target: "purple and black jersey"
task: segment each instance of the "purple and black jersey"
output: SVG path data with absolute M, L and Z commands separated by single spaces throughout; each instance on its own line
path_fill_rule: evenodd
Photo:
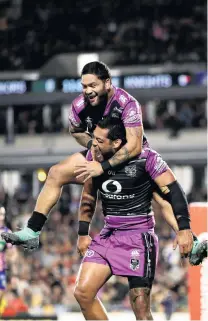
M 115 228 L 125 225 L 128 221 L 128 224 L 137 224 L 141 226 L 147 224 L 147 217 L 149 221 L 148 227 L 154 227 L 154 222 L 151 204 L 154 188 L 153 180 L 167 170 L 168 166 L 166 163 L 157 152 L 149 148 L 145 148 L 140 155 L 127 163 L 115 168 L 110 170 L 97 178 L 93 178 L 94 184 L 99 191 L 106 223 L 114 228 Z M 89 152 L 87 159 L 90 160 Z
M 69 123 L 71 128 L 90 133 L 91 135 L 97 124 L 103 117 L 109 115 L 122 121 L 125 127 L 131 127 L 142 126 L 142 116 L 141 107 L 137 100 L 129 94 L 123 89 L 114 87 L 114 94 L 106 105 L 92 106 L 85 101 L 83 94 L 79 95 L 72 103 L 69 113 Z M 143 140 L 143 146 L 149 146 L 146 138 L 144 135 Z

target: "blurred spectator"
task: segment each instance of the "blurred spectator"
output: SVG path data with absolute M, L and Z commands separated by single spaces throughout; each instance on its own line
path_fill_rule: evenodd
M 39 68 L 50 58 L 56 54 L 70 52 L 112 50 L 116 52 L 117 59 L 115 64 L 144 64 L 178 62 L 193 62 L 206 61 L 206 1 L 186 0 L 169 0 L 165 1 L 157 0 L 141 1 L 131 0 L 125 3 L 119 0 L 101 2 L 78 0 L 75 4 L 65 0 L 49 0 L 45 1 L 37 0 L 30 0 L 30 6 L 27 0 L 5 1 L 0 2 L 0 70 L 34 69 Z
M 156 100 L 152 102 L 147 102 L 142 105 L 143 121 L 145 130 L 151 129 L 154 130 L 166 129 L 166 128 L 170 129 L 170 133 L 171 137 L 177 137 L 179 134 L 181 129 L 186 128 L 206 128 L 207 124 L 206 107 L 206 101 L 203 99 L 192 99 L 190 100 L 180 100 L 172 101 Z M 68 133 L 68 128 L 65 123 L 65 119 L 69 116 L 64 114 L 64 120 L 62 117 L 62 113 L 66 106 L 57 105 L 53 106 L 30 106 L 15 106 L 14 111 L 14 125 L 16 134 L 27 134 L 32 135 L 44 133 Z M 6 130 L 5 126 L 6 110 L 0 112 L 0 124 L 2 122 L 2 126 L 0 126 L 0 134 L 5 134 Z
M 64 193 L 57 207 L 52 210 L 50 217 L 41 234 L 41 242 L 39 250 L 33 253 L 27 253 L 18 247 L 18 259 L 9 261 L 8 264 L 8 280 L 7 293 L 4 304 L 5 307 L 4 316 L 14 316 L 21 313 L 28 313 L 34 315 L 44 315 L 48 316 L 68 311 L 79 311 L 79 307 L 73 295 L 73 290 L 80 263 L 80 258 L 76 251 L 77 231 L 77 210 L 79 205 L 78 201 L 81 191 L 81 186 L 70 186 L 65 187 Z M 168 225 L 164 224 L 159 212 L 157 208 L 155 212 L 156 224 L 156 232 L 159 236 L 160 246 L 159 260 L 154 285 L 152 291 L 152 307 L 153 311 L 164 311 L 168 320 L 170 319 L 173 312 L 178 311 L 187 311 L 187 263 L 181 264 L 181 259 L 178 250 L 172 251 L 172 245 L 174 234 Z M 109 311 L 114 311 L 130 309 L 130 304 L 128 296 L 128 283 L 126 278 L 113 276 L 99 292 L 99 296 Z M 21 202 L 18 207 L 18 215 L 16 215 L 16 205 L 18 201 L 16 192 L 7 202 L 7 206 L 10 210 L 10 221 L 13 230 L 20 228 L 33 208 L 33 202 L 31 202 L 31 192 L 30 187 L 28 184 L 26 194 L 28 198 L 28 202 L 27 206 Z M 93 220 L 91 231 L 92 236 L 99 232 L 103 224 L 103 218 L 101 210 L 100 203 L 98 203 L 95 216 Z M 192 195 L 192 201 L 204 201 L 203 189 L 202 191 Z M 1 202 L 4 203 L 5 194 L 3 188 L 1 190 Z M 13 206 L 9 205 L 12 201 Z

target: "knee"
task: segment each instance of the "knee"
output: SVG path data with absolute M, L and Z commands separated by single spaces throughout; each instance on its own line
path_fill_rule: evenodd
M 47 181 L 60 182 L 62 181 L 62 177 L 64 176 L 63 170 L 60 164 L 55 164 L 57 165 L 52 166 L 49 171 L 48 173 L 47 180 Z
M 76 285 L 74 292 L 74 296 L 78 302 L 78 303 L 82 304 L 86 304 L 91 302 L 93 299 L 93 298 L 90 292 L 87 288 L 88 287 L 84 286 L 78 285 L 77 287 Z

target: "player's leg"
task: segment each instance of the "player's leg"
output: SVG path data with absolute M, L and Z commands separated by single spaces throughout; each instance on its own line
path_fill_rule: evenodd
M 147 278 L 136 277 L 136 276 L 128 277 L 128 278 L 130 290 L 129 294 L 130 296 L 130 302 L 134 313 L 137 320 L 153 320 L 153 318 L 150 307 L 151 281 L 150 283 L 146 279 L 144 283 L 143 280 Z
M 102 264 L 91 262 L 84 262 L 81 266 L 78 275 L 75 288 L 74 295 L 80 306 L 82 312 L 86 320 L 108 320 L 107 312 L 101 302 L 97 296 L 98 291 L 111 276 L 111 270 L 108 264 Z
M 77 180 L 74 172 L 75 168 L 75 164 L 81 163 L 85 161 L 85 155 L 81 153 L 76 153 L 63 161 L 51 167 L 48 174 L 46 181 L 43 188 L 38 197 L 35 208 L 34 212 L 35 218 L 31 217 L 29 221 L 33 222 L 22 230 L 17 232 L 11 233 L 6 232 L 2 233 L 2 237 L 6 242 L 11 243 L 17 245 L 23 245 L 26 249 L 31 250 L 38 248 L 39 244 L 39 238 L 40 232 L 45 222 L 47 215 L 59 199 L 62 189 L 62 185 L 70 183 L 77 183 L 81 184 L 83 179 Z
M 75 153 L 59 163 L 51 167 L 48 174 L 46 181 L 43 188 L 38 197 L 35 208 L 35 211 L 47 215 L 55 204 L 57 203 L 61 194 L 62 186 L 69 183 L 82 183 L 83 179 L 77 180 L 74 173 L 75 167 L 76 164 L 81 163 L 85 161 L 85 157 L 80 153 Z

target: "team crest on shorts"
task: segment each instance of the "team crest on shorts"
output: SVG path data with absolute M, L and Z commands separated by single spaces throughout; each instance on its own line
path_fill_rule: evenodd
M 87 250 L 87 253 L 86 251 L 85 257 L 92 257 L 93 256 L 95 252 L 92 250 Z
M 138 269 L 139 267 L 139 259 L 131 258 L 130 263 L 130 268 L 134 271 Z
M 139 258 L 140 254 L 138 249 L 135 249 L 131 251 L 130 267 L 133 271 L 137 270 L 139 268 L 140 264 Z
M 127 176 L 132 177 L 136 177 L 136 173 L 137 169 L 136 171 L 136 165 L 132 165 L 130 166 L 126 166 L 125 168 L 125 172 Z

